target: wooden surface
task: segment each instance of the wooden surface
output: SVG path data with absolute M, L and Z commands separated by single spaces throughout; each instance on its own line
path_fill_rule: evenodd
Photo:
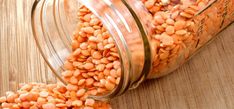
M 220 34 L 219 34 L 217 39 L 216 39 L 188 62 L 176 71 L 169 75 L 160 79 L 154 80 L 150 80 L 141 85 L 140 87 L 112 100 L 113 109 L 234 109 L 234 24 L 233 24 Z M 3 95 L 6 90 L 17 90 L 17 84 L 21 82 L 32 82 L 30 81 L 50 83 L 56 80 L 55 79 L 46 65 L 39 53 L 36 47 L 32 34 L 30 16 L 33 0 L 0 0 L 0 95 Z

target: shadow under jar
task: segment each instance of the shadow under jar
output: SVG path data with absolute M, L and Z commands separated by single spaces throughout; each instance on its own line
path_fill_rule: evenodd
M 60 74 L 64 71 L 63 65 L 69 55 L 72 51 L 71 45 L 73 33 L 77 28 L 78 20 L 77 15 L 80 5 L 83 5 L 89 9 L 93 14 L 99 18 L 114 40 L 119 54 L 121 65 L 121 78 L 119 84 L 111 91 L 104 95 L 96 96 L 93 98 L 100 99 L 108 99 L 122 94 L 129 89 L 135 88 L 146 79 L 158 78 L 167 74 L 178 68 L 180 66 L 196 53 L 199 49 L 209 42 L 219 32 L 231 23 L 234 19 L 234 0 L 200 0 L 196 1 L 192 0 L 97 0 L 40 0 L 35 2 L 32 12 L 32 25 L 35 39 L 42 55 L 46 62 L 58 78 L 65 83 Z

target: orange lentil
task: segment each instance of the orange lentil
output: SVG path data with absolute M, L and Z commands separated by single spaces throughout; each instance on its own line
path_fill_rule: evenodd
M 89 50 L 81 50 L 81 54 L 86 57 L 91 55 Z
M 85 79 L 81 79 L 78 81 L 78 85 L 83 85 L 85 83 Z
M 113 63 L 108 63 L 107 65 L 106 63 L 106 68 L 109 69 L 111 69 L 113 67 Z
M 73 70 L 74 67 L 73 67 L 72 63 L 71 63 L 67 61 L 65 61 L 64 66 L 65 69 L 68 70 Z
M 78 82 L 77 78 L 75 77 L 71 77 L 69 82 L 72 84 L 76 85 Z
M 87 79 L 86 80 L 86 86 L 90 86 L 94 83 L 94 79 L 93 78 L 89 78 Z
M 166 33 L 169 35 L 174 34 L 175 30 L 176 29 L 172 26 L 168 26 L 166 29 Z
M 2 96 L 4 97 L 0 97 L 0 103 L 6 102 L 7 98 L 6 100 L 6 97 Z
M 113 83 L 116 83 L 116 79 L 114 77 L 110 76 L 109 77 L 108 75 L 107 80 Z
M 89 70 L 93 68 L 94 68 L 94 64 L 90 63 L 85 63 L 84 66 L 85 69 Z
M 105 86 L 106 89 L 109 90 L 113 90 L 115 88 L 115 84 L 112 83 L 108 81 L 106 81 Z
M 44 104 L 43 107 L 42 105 L 43 109 L 56 109 L 56 105 L 51 103 L 46 103 L 48 104 Z
M 180 15 L 186 18 L 192 18 L 193 16 L 194 15 L 189 13 L 183 12 L 181 12 Z
M 66 77 L 70 77 L 74 74 L 73 73 L 72 71 L 67 71 L 69 70 L 62 72 L 62 76 Z
M 101 53 L 97 51 L 95 51 L 92 55 L 93 58 L 96 59 L 101 59 L 102 57 Z
M 78 88 L 78 86 L 70 84 L 69 84 L 65 87 L 67 87 L 67 90 L 72 91 L 76 91 Z
M 22 86 L 21 89 L 23 90 L 30 91 L 32 89 L 32 85 L 28 84 L 26 84 Z
M 153 7 L 155 2 L 155 0 L 149 0 L 145 2 L 145 7 L 149 9 Z
M 188 33 L 187 32 L 186 30 L 178 30 L 177 32 L 176 30 L 176 35 L 182 35 L 182 36 Z
M 95 18 L 93 19 L 91 19 L 90 24 L 91 25 L 97 25 L 99 22 L 99 20 Z
M 74 71 L 73 76 L 77 77 L 81 74 L 79 70 L 78 69 Z
M 19 96 L 13 93 L 10 94 L 8 94 L 6 100 L 8 103 L 14 102 L 14 100 Z
M 72 43 L 72 49 L 75 49 L 79 47 L 79 42 L 75 40 L 73 40 Z
M 91 27 L 87 27 L 80 29 L 86 33 L 90 34 L 94 33 L 94 29 Z
M 179 11 L 176 11 L 172 13 L 171 17 L 172 19 L 176 19 L 178 17 L 179 13 Z
M 109 69 L 105 69 L 103 72 L 103 74 L 107 76 L 110 75 L 110 70 Z
M 103 71 L 105 68 L 105 64 L 100 64 L 96 66 L 96 70 L 99 71 Z
M 174 25 L 175 29 L 176 30 L 180 30 L 184 28 L 186 24 L 186 22 L 181 20 L 177 21 L 176 21 Z
M 79 107 L 83 105 L 83 102 L 80 100 L 76 100 L 72 102 L 72 106 L 76 106 Z
M 119 78 L 121 75 L 121 68 L 118 68 L 116 73 Z
M 22 107 L 25 109 L 30 108 L 31 104 L 29 102 L 25 101 L 26 102 L 22 102 Z M 48 109 L 48 108 L 47 107 L 47 109 Z
M 93 106 L 95 102 L 93 99 L 86 99 L 85 104 L 85 105 L 89 106 Z
M 175 21 L 174 20 L 169 18 L 169 19 L 166 20 L 166 23 L 170 25 L 174 25 Z
M 77 48 L 79 49 L 76 49 L 73 53 L 73 55 L 77 56 L 81 53 L 81 49 Z
M 110 49 L 114 47 L 116 45 L 112 44 L 108 44 L 104 46 L 104 49 Z
M 111 71 L 110 69 L 110 75 L 113 77 L 117 77 L 117 73 L 116 70 L 112 69 Z
M 161 15 L 158 15 L 154 16 L 154 18 L 155 22 L 159 24 L 163 24 L 165 22 Z

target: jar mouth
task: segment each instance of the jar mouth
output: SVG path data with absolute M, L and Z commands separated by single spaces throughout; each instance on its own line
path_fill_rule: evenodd
M 116 88 L 109 92 L 105 94 L 98 96 L 89 96 L 97 100 L 106 100 L 122 94 L 129 89 L 137 86 L 140 82 L 144 80 L 151 67 L 151 52 L 147 36 L 142 36 L 138 26 L 136 23 L 134 18 L 131 18 L 131 23 L 134 22 L 134 27 L 129 24 L 128 20 L 124 14 L 131 14 L 127 11 L 122 12 L 117 10 L 112 12 L 118 13 L 118 18 L 120 19 L 116 19 L 110 18 L 114 16 L 106 16 L 105 15 L 106 19 L 100 16 L 92 6 L 84 5 L 87 7 L 103 22 L 105 26 L 116 30 L 116 26 L 121 30 L 123 28 L 117 26 L 113 24 L 118 24 L 118 20 L 121 20 L 126 31 L 125 32 L 128 32 L 128 35 L 124 34 L 124 32 L 120 31 L 114 33 L 108 28 L 107 29 L 111 34 L 112 38 L 113 38 L 119 54 L 121 65 L 121 74 L 120 81 Z M 33 5 L 31 16 L 32 20 L 32 27 L 35 41 L 42 56 L 54 75 L 62 82 L 66 85 L 66 83 L 61 77 L 59 73 L 64 70 L 62 66 L 65 59 L 67 58 L 63 56 L 67 56 L 71 53 L 71 49 L 63 43 L 61 43 L 66 51 L 60 51 L 65 54 L 62 56 L 58 54 L 57 49 L 51 49 L 54 45 L 52 44 L 50 45 L 42 41 L 41 36 L 46 37 L 51 37 L 46 35 L 44 30 L 40 30 L 39 30 L 40 34 L 38 34 L 38 27 L 37 23 L 43 26 L 43 18 L 41 18 L 44 14 L 41 8 L 39 12 L 35 11 L 38 10 L 37 7 L 43 6 L 45 2 L 48 2 L 48 0 L 36 0 Z M 132 39 L 125 39 L 130 35 L 132 35 L 134 41 L 135 39 L 141 44 L 136 44 L 138 48 L 132 52 L 131 50 L 134 45 L 130 46 L 128 41 Z M 52 13 L 54 15 L 52 19 L 58 21 L 54 17 L 56 13 L 54 13 L 54 9 Z M 63 35 L 59 34 L 61 38 L 65 35 L 67 37 L 69 36 L 63 33 Z M 54 58 L 51 60 L 56 60 L 56 62 L 51 62 L 50 57 Z M 88 0 L 81 0 L 82 3 L 86 2 Z M 138 59 L 138 61 L 133 62 L 133 59 Z M 54 53 L 50 54 L 47 54 L 48 51 Z M 39 19 L 37 19 L 37 14 L 39 15 Z M 135 54 L 135 51 L 140 52 Z M 39 29 L 43 29 L 41 26 Z M 144 29 L 142 26 L 142 32 Z M 60 31 L 58 28 L 58 34 Z M 68 40 L 67 43 L 71 43 Z M 57 64 L 59 65 L 54 65 L 54 63 Z M 59 20 L 61 24 L 61 18 L 60 20 Z M 148 70 L 143 70 L 146 68 Z M 139 59 L 136 57 L 140 57 Z M 41 46 L 47 46 L 46 47 Z M 58 26 L 60 25 L 55 25 Z

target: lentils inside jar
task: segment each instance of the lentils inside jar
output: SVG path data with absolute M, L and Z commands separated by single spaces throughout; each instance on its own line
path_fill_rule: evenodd
M 98 95 L 106 93 L 112 90 L 117 86 L 120 79 L 121 71 L 119 57 L 117 49 L 113 40 L 109 33 L 102 23 L 89 9 L 84 6 L 81 6 L 78 12 L 78 17 L 79 19 L 77 31 L 75 31 L 73 38 L 72 48 L 73 52 L 67 59 L 64 66 L 66 71 L 61 74 L 69 76 L 63 76 L 64 80 L 70 85 L 74 87 L 78 85 L 79 86 L 78 90 L 84 88 L 88 90 L 92 90 L 96 92 L 95 95 Z
M 176 68 L 186 61 L 197 49 L 198 41 L 199 43 L 199 38 L 195 32 L 194 29 L 196 25 L 192 19 L 197 13 L 205 8 L 209 3 L 214 0 L 199 0 L 195 1 L 191 0 L 142 0 L 148 10 L 151 14 L 153 18 L 152 22 L 154 26 L 153 34 L 151 38 L 151 42 L 153 54 L 153 62 L 152 69 L 147 78 L 155 78 L 160 77 L 169 73 L 175 68 Z

